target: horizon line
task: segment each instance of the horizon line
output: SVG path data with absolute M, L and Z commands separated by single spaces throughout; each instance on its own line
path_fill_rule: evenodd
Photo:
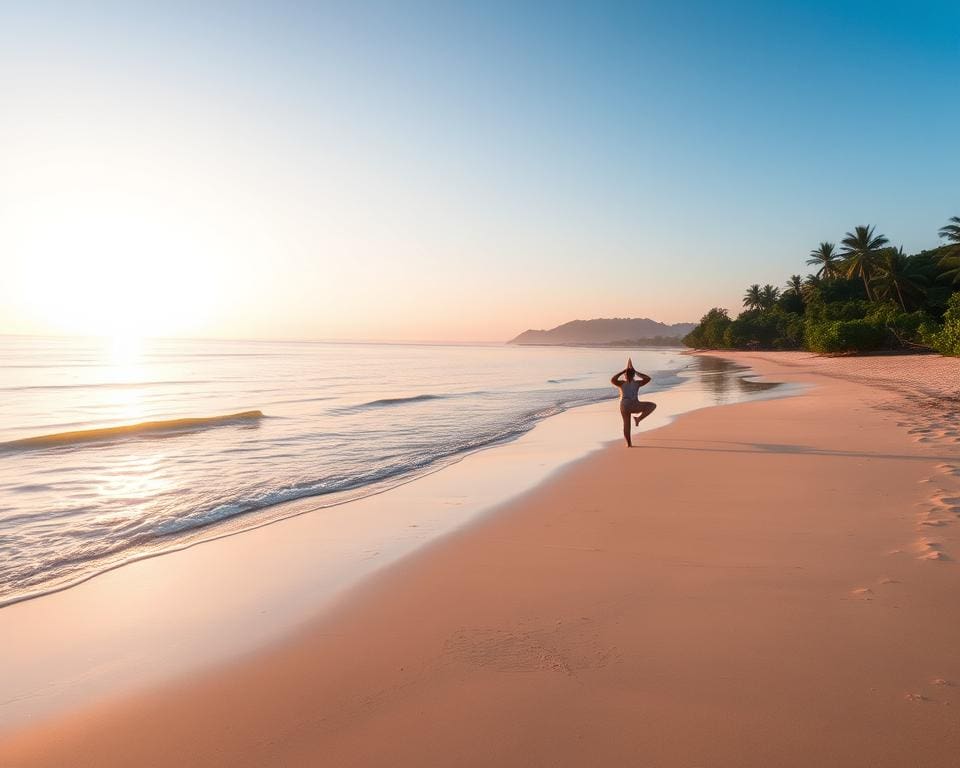
M 159 335 L 119 334 L 20 333 L 0 332 L 0 338 L 53 339 L 97 339 L 134 338 L 146 341 L 224 341 L 302 343 L 357 344 L 380 344 L 413 345 L 418 344 L 441 345 L 483 345 L 508 344 L 510 340 L 481 340 L 431 339 L 385 339 L 363 338 L 306 338 L 261 336 L 257 337 L 223 336 Z

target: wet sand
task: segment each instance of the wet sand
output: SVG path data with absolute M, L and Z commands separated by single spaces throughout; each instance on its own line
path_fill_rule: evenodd
M 639 438 L 631 451 L 614 443 L 490 514 L 366 580 L 330 611 L 271 648 L 147 694 L 120 697 L 4 738 L 0 751 L 2 766 L 257 765 L 416 766 L 428 765 L 867 766 L 953 766 L 960 751 L 960 563 L 960 361 L 934 357 L 830 359 L 800 354 L 733 355 L 769 378 L 810 384 L 799 396 L 700 410 Z

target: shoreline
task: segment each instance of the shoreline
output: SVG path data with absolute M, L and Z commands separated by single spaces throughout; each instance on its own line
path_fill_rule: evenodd
M 137 697 L 117 699 L 11 737 L 0 755 L 10 765 L 54 765 L 70 754 L 76 764 L 274 764 L 415 765 L 427 762 L 472 765 L 581 764 L 734 765 L 949 765 L 960 743 L 956 717 L 960 621 L 949 613 L 956 595 L 960 492 L 960 437 L 944 413 L 877 385 L 905 380 L 902 364 L 885 379 L 861 365 L 855 374 L 801 353 L 782 358 L 724 354 L 759 373 L 819 385 L 794 396 L 700 410 L 642 437 L 639 451 L 608 446 L 357 585 L 345 599 L 277 645 Z M 957 361 L 939 359 L 918 374 L 928 380 L 942 368 L 956 379 Z
M 559 412 L 541 418 L 526 429 L 483 443 L 474 445 L 441 458 L 428 467 L 373 481 L 365 485 L 326 493 L 314 493 L 285 500 L 277 501 L 174 534 L 169 543 L 150 542 L 143 547 L 134 546 L 98 563 L 95 569 L 41 585 L 24 592 L 0 595 L 0 609 L 70 589 L 111 571 L 145 560 L 178 552 L 198 545 L 261 528 L 293 517 L 364 500 L 422 479 L 456 464 L 477 453 L 501 447 L 521 438 L 545 420 L 558 417 L 573 409 L 596 406 L 616 399 L 614 394 L 605 400 L 562 406 Z M 210 417 L 182 417 L 154 422 L 145 422 L 99 427 L 74 433 L 41 434 L 0 444 L 0 453 L 4 446 L 36 443 L 43 444 L 49 439 L 90 433 L 137 431 L 145 426 L 162 427 L 167 424 L 180 425 L 187 422 L 228 421 L 243 417 L 267 418 L 258 410 Z M 652 395 L 660 395 L 684 384 L 668 383 L 663 389 L 655 389 Z M 678 370 L 661 371 L 669 377 L 676 377 Z M 578 454 L 586 455 L 589 451 L 585 449 Z
M 358 498 L 333 503 L 314 496 L 285 503 L 286 514 L 119 563 L 73 584 L 6 604 L 0 611 L 0 635 L 9 638 L 0 660 L 0 679 L 6 680 L 0 704 L 0 734 L 111 697 L 162 685 L 280 642 L 298 626 L 329 609 L 355 585 L 530 491 L 603 446 L 617 432 L 610 400 L 569 409 L 545 420 L 519 438 L 467 454 L 442 467 Z M 709 397 L 699 390 L 700 375 L 692 372 L 684 383 L 653 393 L 662 406 L 645 424 L 646 431 L 658 428 L 686 410 L 710 406 Z M 107 605 L 112 612 L 64 637 L 47 637 L 49 627 L 62 627 L 63 617 L 100 611 Z M 262 563 L 269 571 L 254 579 L 247 564 Z M 269 564 L 284 560 L 283 573 L 273 573 Z M 751 372 L 737 369 L 728 373 L 737 380 Z M 154 602 L 144 605 L 141 594 L 149 594 Z M 219 637 L 229 627 L 229 639 Z

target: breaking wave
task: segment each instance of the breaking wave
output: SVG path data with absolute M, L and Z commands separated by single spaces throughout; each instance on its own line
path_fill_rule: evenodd
M 86 443 L 149 435 L 189 432 L 216 427 L 255 422 L 265 417 L 259 409 L 230 414 L 204 417 L 151 421 L 108 427 L 64 432 L 41 435 L 0 443 L 0 451 L 16 451 L 78 445 Z

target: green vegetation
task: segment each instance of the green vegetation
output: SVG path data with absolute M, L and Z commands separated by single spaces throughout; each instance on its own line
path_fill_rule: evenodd
M 960 292 L 956 292 L 951 295 L 942 325 L 922 326 L 920 330 L 922 338 L 930 347 L 943 354 L 960 356 Z
M 714 308 L 701 318 L 699 325 L 682 340 L 689 347 L 715 349 L 802 349 L 825 353 L 862 352 L 899 349 L 931 350 L 960 356 L 960 217 L 954 217 L 938 232 L 946 244 L 911 256 L 889 245 L 889 240 L 872 226 L 858 226 L 842 238 L 839 253 L 832 242 L 824 241 L 811 251 L 806 263 L 817 270 L 804 278 L 792 274 L 782 290 L 770 284 L 748 286 L 743 298 L 743 311 L 732 319 L 726 309 Z

